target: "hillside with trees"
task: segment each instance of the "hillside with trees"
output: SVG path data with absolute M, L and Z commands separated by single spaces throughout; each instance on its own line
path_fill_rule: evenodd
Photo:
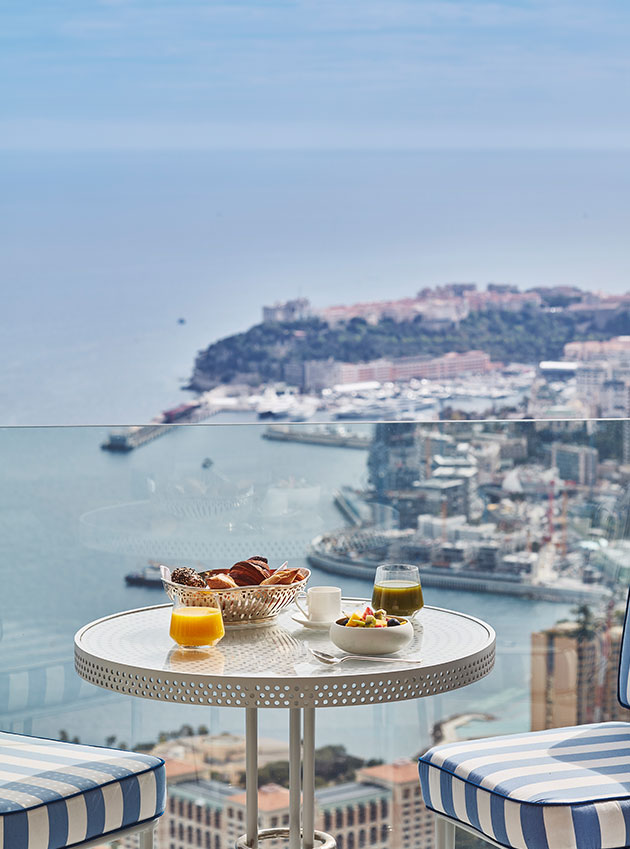
M 332 358 L 339 361 L 364 362 L 384 357 L 391 358 L 424 354 L 434 356 L 453 351 L 484 350 L 496 361 L 530 363 L 560 358 L 566 342 L 608 338 L 618 332 L 619 323 L 630 322 L 630 314 L 615 317 L 615 327 L 598 329 L 582 316 L 563 310 L 545 312 L 532 307 L 518 312 L 497 309 L 472 313 L 458 324 L 438 329 L 428 328 L 421 318 L 400 322 L 385 317 L 376 325 L 359 318 L 331 326 L 315 317 L 292 323 L 267 323 L 254 326 L 247 331 L 227 337 L 213 344 L 198 354 L 190 387 L 244 380 L 264 382 L 283 379 L 285 365 L 289 363 Z

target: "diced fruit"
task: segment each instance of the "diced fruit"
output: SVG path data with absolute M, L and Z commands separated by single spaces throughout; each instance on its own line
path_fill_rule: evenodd
M 349 627 L 369 628 L 394 627 L 405 623 L 406 620 L 399 620 L 392 617 L 388 617 L 385 609 L 379 609 L 374 611 L 368 605 L 363 612 L 356 611 L 352 613 L 350 617 L 345 617 L 339 621 L 339 624 Z

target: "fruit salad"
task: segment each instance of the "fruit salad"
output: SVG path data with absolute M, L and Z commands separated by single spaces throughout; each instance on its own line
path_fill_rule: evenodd
M 406 620 L 393 617 L 388 617 L 384 609 L 379 609 L 375 611 L 368 605 L 362 612 L 354 611 L 350 617 L 345 617 L 338 620 L 338 624 L 348 627 L 369 628 L 375 628 L 394 627 L 405 623 Z

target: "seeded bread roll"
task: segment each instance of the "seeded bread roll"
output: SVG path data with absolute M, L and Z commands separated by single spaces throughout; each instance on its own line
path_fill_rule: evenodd
M 171 581 L 178 584 L 193 587 L 205 587 L 206 583 L 202 577 L 193 569 L 188 567 L 176 567 L 171 574 Z

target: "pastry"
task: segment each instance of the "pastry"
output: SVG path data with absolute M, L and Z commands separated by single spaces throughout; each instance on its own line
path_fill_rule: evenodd
M 261 582 L 261 585 L 276 585 L 280 584 L 284 585 L 288 585 L 301 578 L 300 571 L 299 569 L 294 569 L 292 570 L 286 569 L 284 570 L 278 570 Z
M 232 566 L 229 574 L 239 586 L 245 586 L 258 585 L 270 575 L 270 570 L 264 566 L 250 561 L 240 561 Z
M 224 573 L 208 577 L 206 581 L 207 586 L 213 589 L 232 589 L 238 586 L 234 579 L 228 574 Z
M 202 577 L 193 569 L 188 567 L 177 567 L 172 571 L 170 580 L 174 583 L 191 587 L 205 587 L 206 583 Z

